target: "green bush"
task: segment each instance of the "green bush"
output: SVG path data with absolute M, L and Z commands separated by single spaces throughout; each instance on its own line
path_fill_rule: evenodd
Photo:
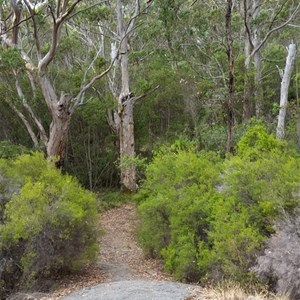
M 155 256 L 162 256 L 166 263 L 166 268 L 170 271 L 176 274 L 178 278 L 189 280 L 195 280 L 200 276 L 201 270 L 197 267 L 198 245 L 202 240 L 206 240 L 207 236 L 207 229 L 209 225 L 209 218 L 215 197 L 219 197 L 217 193 L 213 188 L 217 183 L 219 172 L 219 166 L 220 160 L 218 156 L 212 153 L 202 152 L 198 154 L 191 150 L 177 150 L 171 147 L 169 151 L 165 149 L 158 151 L 155 155 L 153 161 L 148 167 L 146 171 L 146 175 L 147 179 L 137 197 L 140 202 L 139 211 L 142 221 L 139 233 L 141 243 L 148 255 Z
M 93 194 L 83 189 L 75 179 L 66 175 L 61 175 L 60 171 L 55 168 L 53 164 L 44 159 L 42 153 L 36 153 L 32 155 L 23 155 L 14 160 L 0 160 L 0 167 L 1 181 L 7 192 L 2 207 L 2 218 L 0 226 L 0 255 L 1 259 L 0 274 L 1 298 L 5 296 L 11 289 L 28 289 L 36 287 L 42 288 L 43 279 L 53 277 L 60 273 L 77 270 L 96 258 L 98 247 L 96 229 L 97 208 L 95 198 Z
M 261 249 L 265 240 L 274 232 L 274 221 L 279 217 L 287 213 L 292 213 L 299 204 L 299 175 L 300 161 L 298 157 L 292 156 L 285 150 L 286 144 L 276 139 L 271 135 L 267 134 L 265 128 L 259 125 L 250 128 L 238 144 L 238 154 L 224 161 L 222 174 L 221 174 L 223 185 L 221 202 L 214 207 L 210 231 L 208 235 L 210 242 L 213 246 L 207 254 L 207 261 L 214 261 L 214 269 L 218 268 L 218 274 L 242 281 L 248 279 L 248 269 L 255 263 L 256 255 Z
M 299 204 L 299 178 L 300 160 L 286 151 L 286 144 L 276 140 L 273 136 L 268 134 L 263 126 L 257 125 L 250 128 L 238 143 L 236 155 L 229 157 L 223 161 L 214 153 L 204 152 L 196 153 L 192 150 L 175 149 L 171 147 L 157 152 L 146 170 L 146 179 L 137 196 L 141 221 L 139 232 L 140 241 L 146 252 L 150 255 L 163 258 L 166 269 L 174 274 L 179 279 L 191 281 L 217 281 L 225 278 L 243 281 L 248 281 L 253 278 L 249 271 L 255 260 L 256 256 L 263 246 L 265 241 L 274 231 L 273 224 L 278 217 L 286 213 L 292 213 Z
M 244 158 L 248 158 L 251 160 L 255 160 L 261 158 L 274 152 L 281 153 L 286 149 L 286 143 L 277 139 L 272 135 L 269 134 L 263 125 L 256 125 L 248 129 L 248 130 L 240 140 L 238 143 L 238 156 Z

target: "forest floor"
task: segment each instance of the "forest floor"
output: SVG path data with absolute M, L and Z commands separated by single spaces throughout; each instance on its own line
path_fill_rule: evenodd
M 109 209 L 101 214 L 100 227 L 103 231 L 100 241 L 100 250 L 98 262 L 77 274 L 65 277 L 57 283 L 57 288 L 52 294 L 29 294 L 26 298 L 24 294 L 12 299 L 49 300 L 56 300 L 60 299 L 71 300 L 78 300 L 82 299 L 91 300 L 134 300 L 147 299 L 158 300 L 180 299 L 189 300 L 193 299 L 198 300 L 244 300 L 283 299 L 281 298 L 271 298 L 256 296 L 249 296 L 237 287 L 230 287 L 226 289 L 219 290 L 206 288 L 202 288 L 197 285 L 187 285 L 178 283 L 168 274 L 164 272 L 161 262 L 157 260 L 146 258 L 143 253 L 136 240 L 136 230 L 138 223 L 138 219 L 134 203 L 125 203 L 120 207 Z

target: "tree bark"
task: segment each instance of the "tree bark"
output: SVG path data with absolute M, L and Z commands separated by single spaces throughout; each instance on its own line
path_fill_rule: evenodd
M 45 74 L 44 76 L 39 76 L 39 84 L 42 90 L 42 92 L 52 118 L 52 121 L 50 125 L 48 141 L 46 147 L 46 152 L 48 157 L 54 157 L 56 165 L 59 168 L 63 166 L 64 154 L 65 148 L 71 117 L 73 113 L 74 109 L 71 105 L 73 97 L 69 95 L 62 92 L 59 100 L 52 85 L 52 84 Z
M 234 63 L 233 46 L 233 42 L 231 26 L 232 6 L 233 5 L 232 0 L 227 0 L 226 24 L 226 35 L 227 49 L 227 53 L 229 69 L 229 78 L 228 87 L 229 91 L 227 99 L 227 137 L 226 152 L 233 152 L 233 138 L 234 116 L 233 104 L 234 100 Z
M 121 174 L 120 178 L 121 184 L 121 189 L 135 192 L 137 188 L 136 179 L 136 168 L 133 160 L 135 156 L 134 122 L 133 117 L 134 95 L 130 91 L 129 83 L 128 60 L 128 39 L 124 24 L 123 4 L 121 0 L 117 0 L 117 17 L 119 38 L 121 43 L 119 53 L 121 69 L 121 83 L 122 85 L 120 94 L 118 100 L 118 112 L 120 119 L 119 135 L 120 147 L 120 170 Z
M 49 140 L 47 144 L 47 156 L 55 159 L 55 163 L 58 168 L 61 168 L 63 165 L 65 149 L 67 138 L 71 117 L 67 113 L 63 112 L 62 115 L 56 117 L 52 119 L 51 126 L 50 124 Z
M 257 118 L 258 118 L 262 117 L 263 109 L 263 97 L 262 78 L 262 64 L 260 52 L 257 52 L 254 56 L 254 65 L 255 71 L 254 86 L 254 90 L 255 110 L 255 114 Z
M 257 118 L 261 117 L 262 115 L 263 100 L 262 77 L 262 64 L 260 51 L 256 51 L 253 57 L 254 61 L 255 76 L 254 79 L 254 90 L 255 114 Z M 261 41 L 260 36 L 260 27 L 258 23 L 259 22 L 256 22 L 253 29 L 253 47 L 254 49 L 258 47 Z M 253 0 L 253 20 L 255 21 L 259 18 L 260 14 L 260 12 L 261 0 Z
M 250 56 L 253 48 L 251 34 L 251 19 L 252 13 L 250 0 L 244 0 L 243 3 L 244 25 L 244 47 L 245 61 L 244 66 L 245 70 L 244 77 L 244 84 L 243 107 L 243 118 L 242 116 L 243 121 L 247 121 L 253 114 L 253 105 L 252 101 L 253 97 L 253 84 L 252 79 L 250 75 L 250 67 L 251 65 Z
M 296 55 L 296 44 L 293 42 L 289 45 L 288 50 L 288 55 L 287 55 L 285 68 L 281 83 L 280 102 L 280 108 L 278 117 L 278 121 L 276 133 L 276 137 L 281 140 L 284 139 L 285 133 L 285 120 L 287 108 L 288 100 L 288 91 L 294 63 Z

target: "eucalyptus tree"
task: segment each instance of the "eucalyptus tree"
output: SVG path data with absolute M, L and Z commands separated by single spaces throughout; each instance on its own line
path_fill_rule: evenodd
M 263 99 L 262 80 L 262 59 L 261 50 L 267 43 L 275 32 L 279 31 L 287 27 L 289 23 L 295 20 L 300 10 L 300 5 L 298 1 L 292 1 L 282 0 L 278 1 L 256 0 L 243 0 L 240 6 L 240 10 L 243 17 L 244 27 L 244 41 L 245 63 L 245 81 L 244 92 L 243 115 L 245 121 L 255 114 L 258 118 L 262 116 Z M 254 66 L 254 84 L 252 84 L 251 73 L 251 65 L 252 61 Z
M 280 107 L 277 126 L 276 135 L 278 139 L 284 139 L 285 133 L 285 120 L 287 108 L 288 100 L 288 92 L 291 78 L 294 64 L 296 56 L 296 44 L 293 42 L 291 42 L 288 48 L 288 54 L 286 59 L 286 63 L 284 71 L 282 75 L 281 87 L 280 98 Z
M 95 82 L 108 73 L 110 66 L 101 72 L 95 74 L 93 67 L 100 55 L 100 51 L 91 51 L 86 55 L 87 59 L 81 67 L 82 76 L 77 82 L 77 86 L 73 89 L 64 82 L 57 80 L 58 71 L 62 72 L 61 67 L 68 73 L 74 67 L 68 64 L 67 53 L 72 49 L 65 49 L 66 56 L 63 64 L 57 59 L 60 49 L 59 45 L 68 37 L 68 24 L 82 12 L 86 11 L 90 5 L 87 1 L 79 0 L 72 1 L 66 0 L 29 2 L 29 0 L 19 1 L 13 0 L 9 3 L 5 2 L 1 3 L 0 28 L 2 53 L 14 52 L 20 61 L 18 65 L 11 65 L 11 74 L 14 80 L 15 89 L 24 109 L 25 113 L 22 113 L 20 108 L 12 103 L 11 107 L 20 118 L 26 127 L 36 147 L 39 142 L 43 146 L 48 157 L 56 157 L 57 166 L 61 166 L 63 160 L 66 141 L 71 117 L 78 106 L 84 103 L 85 95 Z M 50 116 L 50 124 L 48 130 L 39 112 L 34 110 L 30 102 L 30 98 L 35 98 L 38 92 L 46 105 Z
M 142 25 L 142 20 L 141 15 L 146 13 L 151 3 L 141 6 L 139 0 L 129 1 L 127 2 L 120 0 L 109 2 L 114 11 L 110 19 L 99 23 L 100 33 L 103 37 L 104 44 L 110 44 L 106 48 L 110 48 L 110 54 L 112 68 L 111 72 L 108 76 L 108 86 L 115 100 L 115 109 L 108 111 L 107 119 L 112 129 L 118 136 L 119 152 L 120 180 L 122 190 L 136 191 L 137 187 L 136 179 L 135 152 L 135 144 L 134 123 L 133 114 L 134 106 L 137 101 L 145 96 L 145 94 L 137 95 L 132 91 L 130 81 L 131 77 L 129 56 L 131 39 L 135 32 L 136 26 Z

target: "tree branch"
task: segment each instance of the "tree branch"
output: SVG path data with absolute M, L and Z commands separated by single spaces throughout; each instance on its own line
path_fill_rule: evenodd
M 51 61 L 52 61 L 57 50 L 58 45 L 60 38 L 61 29 L 63 24 L 70 15 L 74 10 L 75 8 L 82 0 L 77 0 L 72 3 L 72 4 L 69 9 L 65 12 L 66 1 L 64 2 L 62 10 L 62 14 L 57 18 L 54 13 L 50 5 L 50 11 L 52 16 L 53 22 L 52 41 L 51 46 L 49 50 L 45 56 L 39 61 L 38 68 L 41 71 L 45 71 Z
M 86 84 L 82 87 L 80 91 L 74 99 L 73 109 L 77 106 L 82 102 L 82 97 L 83 97 L 85 92 L 91 87 L 92 87 L 95 82 L 103 77 L 109 72 L 113 65 L 114 61 L 114 59 L 110 64 L 108 68 L 102 72 L 102 73 L 95 76 Z
M 21 120 L 25 126 L 30 136 L 35 148 L 38 148 L 39 142 L 38 144 L 38 140 L 34 132 L 32 127 L 26 118 L 24 114 L 17 109 L 17 107 L 10 102 L 7 102 L 8 104 L 11 108 Z
M 18 95 L 22 102 L 23 107 L 26 109 L 34 122 L 39 131 L 41 138 L 42 141 L 45 147 L 46 147 L 48 139 L 46 132 L 42 124 L 38 118 L 37 118 L 29 104 L 27 103 L 26 99 L 25 94 L 24 94 L 19 81 L 19 77 L 16 71 L 14 69 L 15 80 L 15 84 Z M 24 124 L 25 124 L 23 120 L 22 120 Z M 20 118 L 22 117 L 20 116 L 19 116 Z
M 28 9 L 30 13 L 31 18 L 33 23 L 33 32 L 35 44 L 37 52 L 38 59 L 40 60 L 42 56 L 41 54 L 41 50 L 39 38 L 38 34 L 37 25 L 35 19 L 35 13 L 31 6 L 27 0 L 23 0 Z
M 152 1 L 147 4 L 145 8 L 141 11 L 140 12 L 139 0 L 136 0 L 135 10 L 134 14 L 129 21 L 126 28 L 125 33 L 127 35 L 131 32 L 134 25 L 135 19 L 136 19 L 142 14 L 151 6 L 152 2 Z
M 244 23 L 246 31 L 248 38 L 251 48 L 252 49 L 254 48 L 253 41 L 252 43 L 252 38 L 250 37 L 252 37 L 248 22 L 248 15 L 249 7 L 247 5 L 247 1 L 245 0 L 243 1 L 244 5 Z
M 254 56 L 254 54 L 258 52 L 263 46 L 266 42 L 272 33 L 273 33 L 279 30 L 288 25 L 288 23 L 292 21 L 299 11 L 300 5 L 300 3 L 299 3 L 296 8 L 295 10 L 287 20 L 287 21 L 269 31 L 265 36 L 259 45 L 254 49 L 253 50 L 250 55 L 248 59 L 250 60 L 250 58 Z
M 286 0 L 283 4 L 282 2 L 282 4 L 277 12 L 275 13 L 273 18 L 269 27 L 269 30 L 271 30 L 275 21 L 276 21 L 277 16 L 278 16 L 287 2 Z
M 18 38 L 19 26 L 21 15 L 21 9 L 19 5 L 16 0 L 11 0 L 11 5 L 13 12 L 13 29 L 12 42 L 15 46 L 17 44 Z

